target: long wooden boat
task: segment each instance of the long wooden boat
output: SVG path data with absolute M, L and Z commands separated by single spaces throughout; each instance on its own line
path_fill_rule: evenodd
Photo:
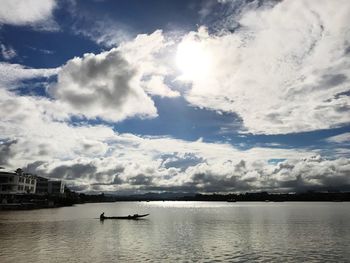
M 138 215 L 140 214 L 133 214 L 135 215 L 121 216 L 116 216 L 110 217 L 106 216 L 100 217 L 100 220 L 111 219 L 125 219 L 134 220 L 144 217 L 148 216 L 150 214 L 144 214 Z

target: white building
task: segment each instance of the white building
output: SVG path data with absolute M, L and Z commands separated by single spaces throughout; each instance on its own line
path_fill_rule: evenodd
M 64 192 L 65 185 L 63 181 L 55 180 L 49 180 L 49 179 L 44 177 L 38 176 L 37 178 L 36 193 L 39 194 L 63 194 Z
M 42 195 L 50 193 L 48 191 L 48 181 L 50 181 L 46 178 L 39 176 L 37 176 L 36 190 L 36 194 L 40 194 Z
M 48 192 L 51 194 L 62 194 L 64 193 L 64 189 L 65 185 L 63 181 L 56 181 L 50 180 L 52 181 L 48 181 Z
M 12 172 L 0 171 L 0 194 L 10 194 L 29 193 L 34 194 L 36 191 L 36 176 L 30 174 L 24 173 L 21 171 L 16 172 Z
M 43 194 L 41 195 L 50 194 L 64 194 L 65 185 L 63 181 L 55 180 L 50 180 L 47 178 L 42 177 L 23 172 L 22 169 L 17 169 L 16 172 L 12 172 L 0 170 L 0 194 Z

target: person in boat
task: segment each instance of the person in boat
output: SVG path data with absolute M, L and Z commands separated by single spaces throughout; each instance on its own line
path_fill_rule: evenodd
M 104 211 L 100 216 L 100 220 L 103 220 L 105 218 L 104 213 Z

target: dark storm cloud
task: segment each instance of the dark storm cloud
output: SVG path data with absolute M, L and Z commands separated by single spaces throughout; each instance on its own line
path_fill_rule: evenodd
M 174 154 L 170 154 L 162 155 L 161 158 L 164 159 L 163 164 L 165 168 L 172 168 L 170 167 L 182 169 L 181 170 L 183 171 L 188 168 L 188 167 L 197 165 L 197 164 L 205 162 L 205 160 L 201 157 L 194 155 L 196 154 L 190 153 L 185 153 L 184 155 Z
M 344 51 L 345 55 L 349 55 L 350 53 L 350 46 L 347 46 Z
M 306 184 L 308 183 L 304 180 L 303 179 L 301 175 L 297 175 L 295 179 L 289 180 L 282 182 L 276 182 L 276 186 L 278 187 L 290 189 L 297 191 L 303 191 L 311 186 Z
M 93 177 L 97 170 L 95 166 L 91 164 L 74 164 L 70 166 L 66 165 L 59 166 L 53 169 L 48 175 L 52 178 L 64 179 L 73 180 L 79 178 Z
M 102 172 L 98 171 L 99 167 L 92 163 L 82 164 L 78 163 L 76 164 L 68 165 L 64 165 L 58 166 L 45 175 L 51 178 L 56 178 L 63 179 L 74 182 L 74 180 L 79 179 L 84 179 L 90 181 L 98 181 L 98 183 L 93 183 L 90 185 L 97 184 L 109 185 L 118 184 L 122 184 L 123 182 L 119 176 L 123 173 L 125 168 L 119 165 L 118 165 L 112 169 L 107 170 Z
M 344 92 L 342 92 L 335 95 L 334 98 L 337 99 L 342 96 L 350 96 L 350 90 Z
M 46 163 L 42 161 L 37 161 L 32 163 L 31 163 L 26 166 L 23 170 L 26 172 L 34 174 L 36 174 L 38 170 L 38 168 L 42 165 Z
M 301 192 L 309 190 L 350 190 L 350 160 L 345 158 L 328 160 L 317 155 L 298 160 L 293 159 L 273 164 L 267 162 L 257 161 L 241 160 L 235 163 L 229 159 L 219 164 L 210 164 L 203 162 L 182 170 L 171 167 L 167 169 L 160 163 L 158 167 L 144 164 L 127 163 L 114 165 L 105 170 L 105 163 L 94 162 L 82 164 L 82 163 L 60 165 L 48 172 L 43 172 L 46 164 L 42 162 L 36 162 L 28 165 L 26 169 L 51 178 L 57 178 L 65 180 L 68 186 L 78 189 L 80 184 L 85 187 L 81 188 L 91 192 L 98 191 L 114 191 L 114 189 L 131 193 L 136 190 L 145 192 L 152 191 L 191 192 L 244 192 L 251 191 L 294 192 Z
M 139 174 L 137 175 L 129 178 L 128 183 L 132 185 L 145 185 L 143 186 L 151 185 L 153 180 L 153 178 L 149 176 L 147 176 L 143 174 Z
M 276 169 L 272 172 L 275 174 L 276 174 L 285 169 L 285 170 L 289 170 L 293 169 L 295 165 L 294 164 L 284 163 L 278 163 L 277 168 L 274 168 Z
M 318 156 L 313 156 L 313 157 L 299 161 L 299 162 L 290 163 L 290 161 L 285 161 L 284 163 L 280 163 L 276 169 L 274 170 L 272 175 L 274 179 L 270 180 L 270 186 L 277 189 L 287 189 L 298 192 L 309 190 L 325 190 L 329 189 L 350 190 L 350 160 L 344 158 L 332 161 L 323 159 Z M 276 177 L 273 175 L 279 175 Z
M 327 90 L 336 87 L 345 83 L 349 80 L 347 76 L 345 74 L 335 73 L 333 74 L 328 74 L 322 75 L 318 81 L 319 82 L 314 84 L 316 85 L 307 85 L 305 86 L 301 89 L 290 89 L 288 90 L 288 94 L 291 98 L 295 98 L 300 95 L 304 94 L 317 92 L 321 90 Z M 336 94 L 331 98 L 334 99 L 339 99 L 339 98 L 338 94 Z M 315 107 L 318 109 L 323 109 L 321 108 L 328 106 L 326 105 L 321 105 L 321 107 Z M 341 95 L 345 93 L 343 92 L 342 91 Z
M 327 88 L 337 86 L 347 81 L 348 79 L 349 78 L 345 75 L 343 74 L 334 74 L 332 75 L 328 74 L 323 76 L 320 82 L 319 87 L 323 88 Z
M 120 175 L 124 172 L 125 168 L 121 166 L 117 166 L 117 167 L 103 172 L 99 172 L 95 173 L 92 179 L 95 179 L 99 182 L 91 184 L 92 185 L 120 185 L 124 183 L 125 183 L 123 179 L 120 178 Z M 111 179 L 109 180 L 106 181 L 105 176 L 106 176 Z
M 342 176 L 331 178 L 329 177 L 325 178 L 321 178 L 321 184 L 318 184 L 310 182 L 309 181 L 304 179 L 301 175 L 299 175 L 293 180 L 286 181 L 279 184 L 278 184 L 276 189 L 289 189 L 289 191 L 297 192 L 314 191 L 350 191 L 350 184 L 349 180 L 346 176 Z
M 111 168 L 103 171 L 100 170 L 101 166 L 99 163 L 84 163 L 62 164 L 57 166 L 50 170 L 47 168 L 49 164 L 43 161 L 37 161 L 27 165 L 24 169 L 27 172 L 51 178 L 60 179 L 66 181 L 69 185 L 73 185 L 76 187 L 77 180 L 83 181 L 85 182 L 89 182 L 89 185 L 119 185 L 124 183 L 123 179 L 119 178 L 125 170 L 125 167 L 119 164 L 118 164 Z
M 198 190 L 206 192 L 210 192 L 233 191 L 242 191 L 250 189 L 251 187 L 247 181 L 243 180 L 237 176 L 220 176 L 219 174 L 205 173 L 197 173 L 192 176 L 192 182 L 189 184 Z M 249 182 L 256 179 L 250 179 Z
M 118 174 L 117 173 L 114 177 L 112 184 L 119 185 L 124 183 L 124 181 L 120 178 Z
M 235 166 L 234 171 L 237 173 L 241 173 L 245 171 L 246 171 L 246 161 L 242 160 L 237 164 Z

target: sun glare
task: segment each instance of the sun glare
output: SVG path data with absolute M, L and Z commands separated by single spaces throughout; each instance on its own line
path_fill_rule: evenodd
M 185 80 L 192 80 L 205 77 L 204 76 L 208 73 L 210 65 L 210 56 L 208 51 L 206 51 L 201 43 L 193 41 L 187 41 L 179 44 L 177 50 L 176 58 L 176 62 L 177 66 L 182 73 L 181 78 Z

